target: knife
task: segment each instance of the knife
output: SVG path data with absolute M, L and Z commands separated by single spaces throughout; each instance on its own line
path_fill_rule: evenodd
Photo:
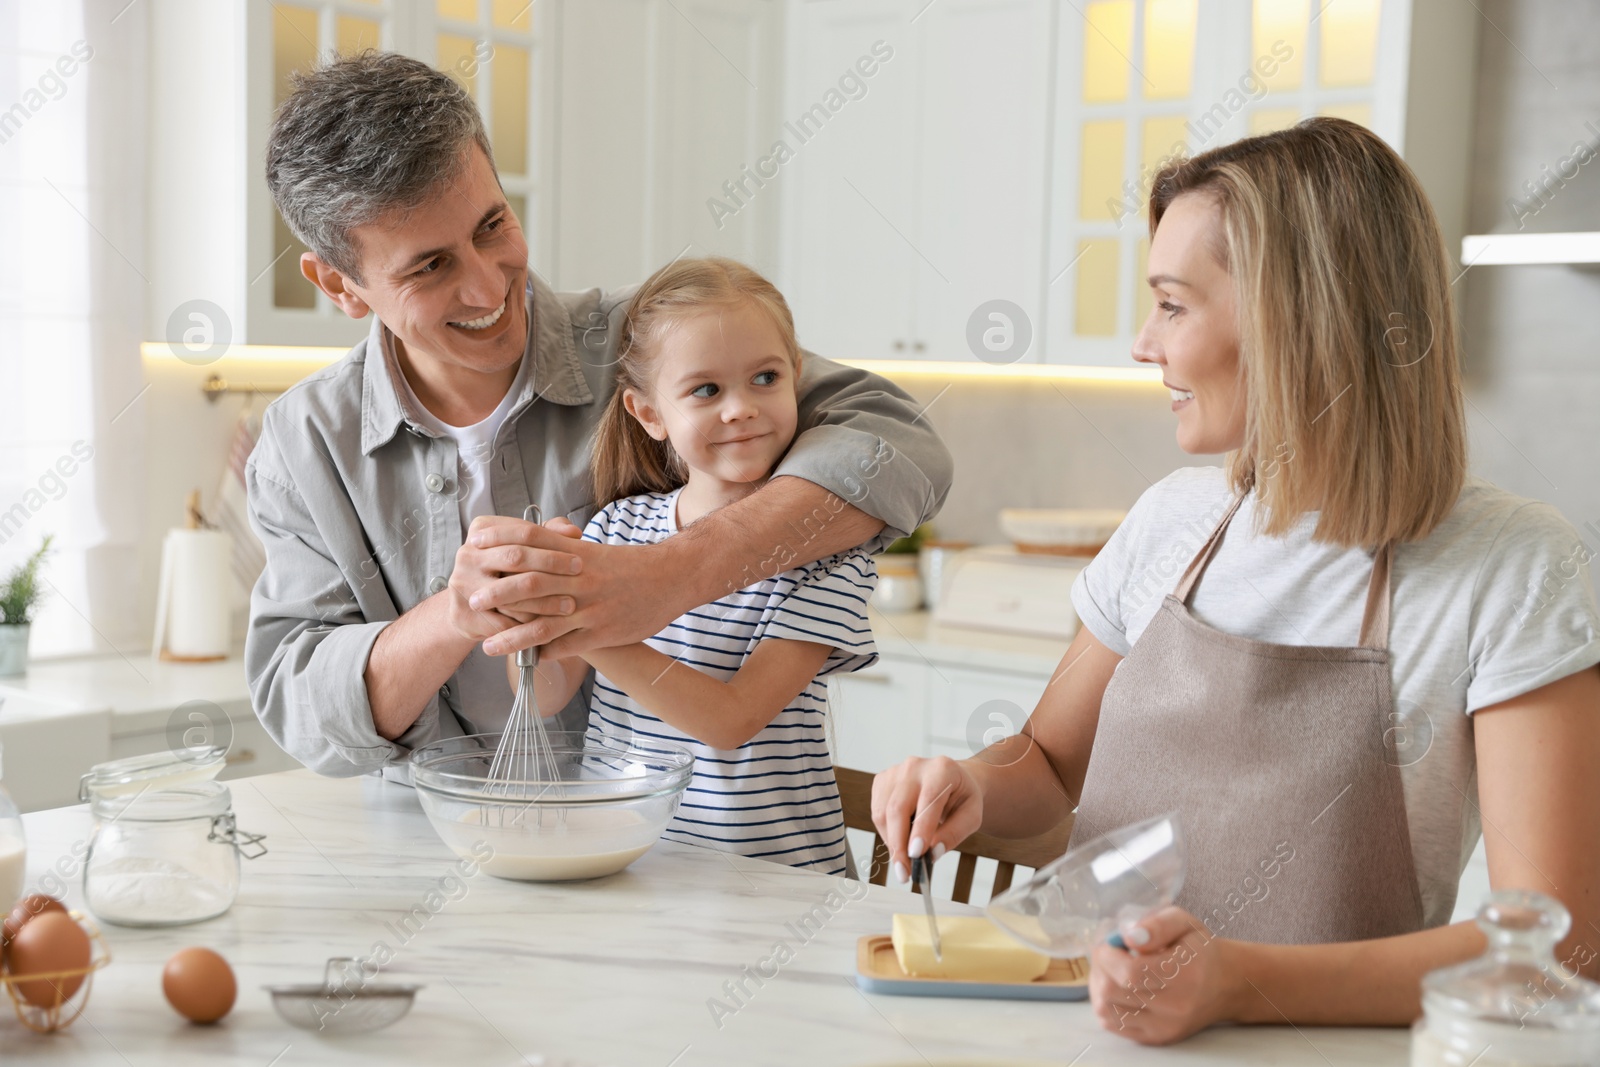
M 936 960 L 942 962 L 942 949 L 938 925 L 934 909 L 931 872 L 933 862 L 930 850 L 912 861 L 912 879 L 914 891 L 920 884 L 928 925 L 930 938 Z

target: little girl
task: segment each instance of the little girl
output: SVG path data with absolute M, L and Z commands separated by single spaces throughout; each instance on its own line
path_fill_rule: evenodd
M 845 871 L 844 825 L 826 738 L 826 675 L 868 667 L 877 657 L 865 609 L 877 577 L 872 559 L 859 548 L 775 575 L 688 612 L 647 641 L 540 663 L 535 686 L 540 708 L 553 713 L 568 703 L 592 665 L 596 672 L 589 722 L 590 735 L 676 742 L 695 754 L 694 774 L 666 838 L 837 874 Z M 729 259 L 680 259 L 652 276 L 630 302 L 619 346 L 618 384 L 597 431 L 593 467 L 596 501 L 609 501 L 586 526 L 584 539 L 610 544 L 656 543 L 763 486 L 796 435 L 800 353 L 790 312 L 782 295 L 758 273 Z M 507 657 L 512 684 L 517 684 L 513 657 Z

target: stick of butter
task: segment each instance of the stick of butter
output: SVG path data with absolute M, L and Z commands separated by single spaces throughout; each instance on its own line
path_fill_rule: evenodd
M 925 915 L 895 914 L 892 918 L 892 943 L 902 970 L 912 976 L 990 982 L 1028 982 L 1040 977 L 1049 966 L 1050 958 L 1020 945 L 982 916 L 938 916 L 943 960 L 935 960 Z

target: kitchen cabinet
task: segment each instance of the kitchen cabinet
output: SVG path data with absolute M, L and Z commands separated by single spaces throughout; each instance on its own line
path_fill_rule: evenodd
M 218 724 L 197 722 L 196 727 L 205 737 L 192 739 L 198 743 L 225 743 L 227 747 L 223 768 L 217 778 L 224 781 L 297 768 L 302 765 L 278 746 L 265 731 L 246 698 L 242 701 L 231 701 L 219 706 L 226 716 L 228 724 L 224 731 L 215 730 Z M 172 740 L 165 723 L 158 729 L 128 729 L 125 723 L 114 718 L 108 758 L 116 759 L 168 750 L 172 747 Z
M 930 669 L 929 697 L 927 716 L 931 754 L 963 759 L 1004 738 L 1018 733 L 1046 689 L 1051 676 L 1003 671 L 944 666 Z
M 834 356 L 1127 366 L 1133 339 L 1150 308 L 1144 204 L 1154 172 L 1174 152 L 1193 154 L 1247 135 L 1269 132 L 1313 115 L 1338 115 L 1367 125 L 1394 146 L 1417 173 L 1434 204 L 1449 248 L 1456 248 L 1464 225 L 1478 23 L 1446 0 L 1017 0 L 795 5 L 789 37 L 788 116 L 810 108 L 842 70 L 881 38 L 895 54 L 796 156 L 783 225 L 785 284 L 805 344 Z M 992 299 L 1011 306 L 979 309 Z
M 412 55 L 456 77 L 482 111 L 502 184 L 528 238 L 531 265 L 557 288 L 621 287 L 686 252 L 732 255 L 765 270 L 775 269 L 779 199 L 772 190 L 723 217 L 710 208 L 728 182 L 740 183 L 768 148 L 780 98 L 782 0 L 349 0 L 296 0 L 220 4 L 210 0 L 165 0 L 151 9 L 150 266 L 145 331 L 191 362 L 208 362 L 234 344 L 344 347 L 367 335 L 369 322 L 349 319 L 299 274 L 301 245 L 279 216 L 264 183 L 261 163 L 273 113 L 290 90 L 290 75 L 330 56 L 377 48 Z
M 880 647 L 887 648 L 873 668 L 829 679 L 830 720 L 835 764 L 877 773 L 914 756 L 966 759 L 988 744 L 1017 732 L 1048 685 L 1055 659 L 1053 647 L 1029 671 L 972 664 L 985 654 L 975 647 L 954 663 L 933 646 L 905 640 L 903 631 L 922 632 L 922 616 L 915 625 L 902 616 L 899 622 L 874 624 Z M 995 868 L 994 860 L 980 859 L 975 874 L 972 904 L 986 903 Z M 871 834 L 849 830 L 846 837 L 857 868 L 863 870 L 871 855 Z M 957 866 L 948 861 L 934 868 L 935 894 L 951 895 Z M 1016 643 L 1048 648 L 1049 642 L 1023 638 Z
M 24 692 L 8 691 L 0 694 L 0 745 L 4 786 L 23 813 L 77 803 L 79 779 L 95 764 L 109 758 L 110 709 L 105 706 L 83 706 L 46 699 Z
M 263 179 L 261 165 L 273 113 L 291 89 L 290 76 L 334 54 L 350 54 L 371 48 L 396 51 L 421 59 L 451 74 L 471 94 L 482 112 L 508 201 L 525 226 L 535 263 L 548 258 L 546 175 L 550 72 L 545 55 L 550 6 L 483 0 L 299 0 L 277 3 L 215 4 L 204 0 L 174 0 L 152 9 L 152 284 L 146 319 L 151 335 L 174 343 L 191 330 L 206 337 L 212 313 L 217 340 L 256 345 L 346 346 L 366 335 L 370 323 L 349 319 L 299 273 L 299 256 L 305 250 L 279 216 Z M 198 131 L 207 131 L 207 153 L 189 151 Z M 195 354 L 189 343 L 179 353 Z
M 910 655 L 885 654 L 870 669 L 830 679 L 830 703 L 836 763 L 876 773 L 913 755 L 966 759 L 989 744 L 1018 732 L 1049 683 L 1048 667 L 1040 673 L 958 666 Z
M 1049 0 L 948 0 L 937 5 L 872 0 L 866 3 L 797 5 L 791 28 L 787 115 L 797 140 L 784 222 L 784 283 L 803 345 L 837 358 L 972 360 L 966 325 L 981 304 L 1004 299 L 1031 319 L 1041 312 L 1054 3 Z
M 850 674 L 832 676 L 829 683 L 830 723 L 834 736 L 835 764 L 876 773 L 912 755 L 928 754 L 928 674 L 923 663 L 884 656 L 872 667 Z
M 876 773 L 912 755 L 966 758 L 1003 737 L 1017 733 L 1046 690 L 1070 643 L 1070 637 L 1048 637 L 938 624 L 928 612 L 887 614 L 871 609 L 868 613 L 880 659 L 871 669 L 830 678 L 829 687 L 835 763 Z
M 1405 157 L 1429 194 L 1451 250 L 1464 231 L 1478 18 L 1461 18 L 1459 5 L 1447 0 L 1103 0 L 1060 22 L 1059 55 L 1080 58 L 1057 82 L 1049 267 L 1051 277 L 1045 334 L 1049 362 L 1127 366 L 1132 343 L 1152 304 L 1145 270 L 1149 240 L 1145 203 L 1156 168 L 1176 151 L 1193 155 L 1248 135 L 1272 132 L 1317 114 L 1344 117 L 1370 127 Z
M 779 196 L 761 176 L 777 123 L 781 81 L 783 8 L 776 0 L 571 0 L 551 6 L 556 134 L 550 177 L 554 210 L 545 217 L 550 236 L 546 259 L 536 261 L 556 287 L 571 289 L 616 288 L 636 282 L 683 254 L 731 256 L 767 273 L 775 269 Z
M 1465 236 L 1462 241 L 1462 263 L 1476 266 L 1499 265 L 1543 265 L 1554 264 L 1591 269 L 1600 266 L 1600 231 L 1554 233 L 1500 233 Z
M 78 779 L 96 762 L 171 750 L 182 745 L 220 744 L 228 749 L 219 779 L 226 780 L 298 768 L 300 764 L 270 739 L 253 711 L 239 653 L 226 660 L 200 664 L 174 663 L 115 655 L 32 662 L 25 676 L 0 683 L 0 744 L 4 744 L 6 783 L 24 811 L 77 802 Z

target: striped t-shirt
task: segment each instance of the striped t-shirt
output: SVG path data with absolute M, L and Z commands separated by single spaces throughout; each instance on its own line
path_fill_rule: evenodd
M 853 549 L 757 582 L 679 617 L 645 644 L 721 681 L 730 680 L 763 638 L 774 638 L 822 643 L 834 648 L 815 679 L 761 731 L 737 750 L 716 750 L 659 719 L 597 672 L 590 707 L 589 731 L 626 740 L 663 740 L 681 744 L 695 755 L 694 772 L 678 812 L 663 834 L 665 838 L 840 875 L 846 868 L 842 809 L 826 742 L 826 675 L 863 669 L 878 659 L 865 609 L 876 582 L 875 564 L 864 551 Z M 584 539 L 607 544 L 650 544 L 677 533 L 676 506 L 680 491 L 632 496 L 607 505 L 587 524 Z

